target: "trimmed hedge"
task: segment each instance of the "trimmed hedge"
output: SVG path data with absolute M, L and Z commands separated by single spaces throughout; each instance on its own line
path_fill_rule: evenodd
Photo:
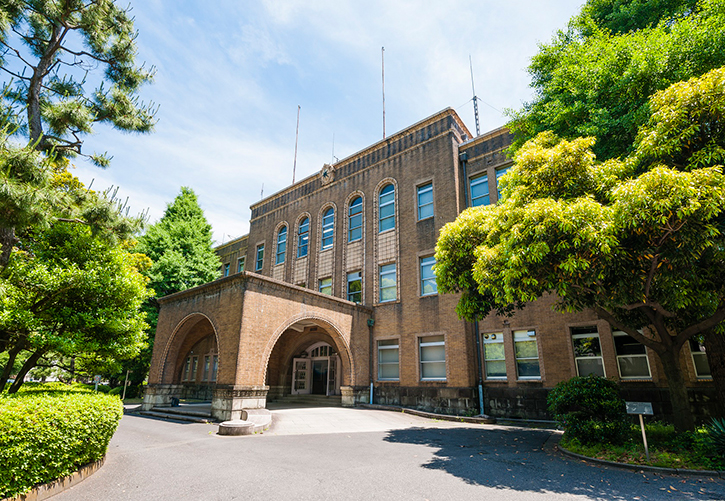
M 32 386 L 13 395 L 3 394 L 0 398 L 0 487 L 0 499 L 28 492 L 33 487 L 72 474 L 82 466 L 102 458 L 123 414 L 123 405 L 118 397 L 92 392 L 79 386 L 55 385 Z

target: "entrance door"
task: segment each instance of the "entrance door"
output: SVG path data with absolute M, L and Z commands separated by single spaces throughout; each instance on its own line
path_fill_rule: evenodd
M 312 394 L 327 395 L 328 374 L 328 360 L 313 360 L 312 381 Z
M 292 394 L 310 394 L 309 373 L 309 369 L 310 359 L 301 359 L 295 358 L 293 361 L 293 375 Z

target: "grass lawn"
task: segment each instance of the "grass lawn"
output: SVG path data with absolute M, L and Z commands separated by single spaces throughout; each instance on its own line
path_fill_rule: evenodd
M 560 443 L 560 447 L 575 453 L 594 458 L 623 463 L 672 468 L 682 468 L 700 470 L 714 470 L 721 471 L 725 470 L 725 458 L 716 454 L 710 443 L 707 430 L 703 428 L 698 429 L 694 432 L 676 433 L 672 425 L 654 422 L 645 425 L 651 461 L 647 462 L 640 427 L 633 426 L 629 439 L 622 445 L 616 445 L 603 443 L 593 444 L 584 444 L 576 439 L 570 439 L 565 434 Z

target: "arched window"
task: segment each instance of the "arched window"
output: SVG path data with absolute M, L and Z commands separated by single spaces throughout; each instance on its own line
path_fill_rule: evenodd
M 300 223 L 298 229 L 298 242 L 297 257 L 299 258 L 307 256 L 308 252 L 309 223 L 309 218 L 305 217 Z
M 351 203 L 349 209 L 349 218 L 348 241 L 353 242 L 362 239 L 362 198 L 358 196 Z
M 322 241 L 321 250 L 324 250 L 333 247 L 334 231 L 334 208 L 331 207 L 324 213 L 322 221 Z
M 287 236 L 287 227 L 285 224 L 278 232 L 277 240 L 276 255 L 275 264 L 278 265 L 284 263 L 285 259 L 286 252 Z
M 395 228 L 395 187 L 391 184 L 387 184 L 381 191 L 379 197 L 379 233 L 390 229 Z

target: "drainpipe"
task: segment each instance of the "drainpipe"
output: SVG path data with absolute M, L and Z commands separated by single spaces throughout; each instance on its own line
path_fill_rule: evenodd
M 485 416 L 483 398 L 483 380 L 481 355 L 480 336 L 477 315 L 473 322 L 475 342 L 477 357 L 478 383 L 478 395 L 480 414 Z M 462 166 L 463 171 L 464 193 L 464 209 L 468 208 L 468 186 L 467 169 L 468 153 L 465 151 L 459 154 L 459 160 Z
M 374 388 L 373 383 L 374 382 L 373 371 L 374 367 L 373 362 L 373 328 L 375 321 L 371 318 L 367 320 L 367 324 L 369 328 L 369 367 L 370 385 L 369 404 L 372 405 L 373 403 L 373 392 Z

